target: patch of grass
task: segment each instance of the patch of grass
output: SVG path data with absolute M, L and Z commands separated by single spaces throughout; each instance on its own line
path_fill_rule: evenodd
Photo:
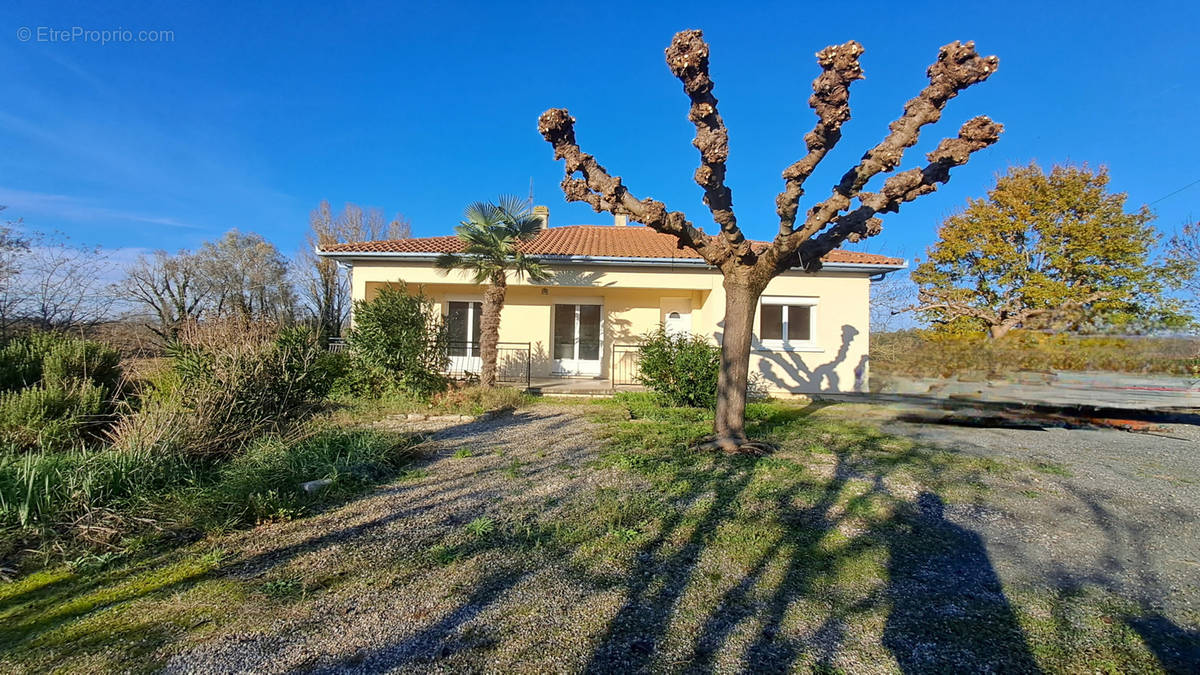
M 457 459 L 469 458 L 473 456 L 472 450 L 468 448 L 459 448 L 454 452 L 452 456 Z
M 464 551 L 460 548 L 456 546 L 441 543 L 430 548 L 427 552 L 429 559 L 436 564 L 441 565 L 448 565 L 456 562 L 464 556 Z
M 213 554 L 190 550 L 155 556 L 124 564 L 114 564 L 99 570 L 74 570 L 69 566 L 47 569 L 0 586 L 0 653 L 31 672 L 54 670 L 74 663 L 89 662 L 89 668 L 135 672 L 150 671 L 161 665 L 156 658 L 158 648 L 190 629 L 215 618 L 214 612 L 234 605 L 239 597 L 228 595 L 228 586 L 209 577 L 217 566 Z M 224 602 L 212 602 L 213 594 L 222 595 Z
M 430 474 L 429 470 L 422 468 L 417 468 L 413 469 L 405 470 L 397 474 L 396 479 L 400 481 L 413 481 L 427 478 Z
M 465 526 L 467 531 L 473 536 L 477 538 L 482 538 L 492 533 L 495 529 L 495 522 L 489 517 L 481 516 L 472 520 Z
M 122 559 L 126 555 L 122 552 L 114 551 L 110 551 L 98 554 L 88 553 L 68 562 L 67 564 L 69 568 L 76 572 L 87 573 L 92 573 L 100 570 Z
M 260 591 L 268 597 L 275 599 L 284 599 L 300 595 L 303 591 L 303 581 L 297 577 L 285 577 L 266 582 L 260 586 Z
M 1066 466 L 1058 463 L 1047 461 L 1038 461 L 1033 464 L 1033 469 L 1041 473 L 1051 475 L 1062 477 L 1070 477 L 1073 475 Z
M 518 459 L 514 458 L 504 470 L 505 475 L 511 478 L 515 479 L 520 477 L 522 464 Z

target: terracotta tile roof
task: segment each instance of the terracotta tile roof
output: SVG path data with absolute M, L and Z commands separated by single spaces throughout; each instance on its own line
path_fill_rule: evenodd
M 579 225 L 546 228 L 534 239 L 522 245 L 522 251 L 532 255 L 593 256 L 662 259 L 696 259 L 700 256 L 690 249 L 677 247 L 675 238 L 643 226 L 618 227 L 614 226 Z M 323 251 L 329 253 L 452 253 L 461 251 L 461 241 L 455 236 L 431 237 L 347 243 L 323 247 Z M 824 262 L 839 263 L 902 265 L 903 259 L 839 249 L 831 252 L 824 258 Z

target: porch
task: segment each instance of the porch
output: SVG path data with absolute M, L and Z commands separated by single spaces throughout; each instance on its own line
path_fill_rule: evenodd
M 607 396 L 617 392 L 630 391 L 645 391 L 644 387 L 639 384 L 615 384 L 610 378 L 550 377 L 538 377 L 531 380 L 527 388 L 530 393 L 548 396 Z
M 502 384 L 525 389 L 533 393 L 552 395 L 582 395 L 609 394 L 615 391 L 639 391 L 643 389 L 639 382 L 639 353 L 637 344 L 610 344 L 611 355 L 602 374 L 546 373 L 546 363 L 540 362 L 534 343 L 499 342 L 497 346 L 497 380 Z M 448 356 L 445 374 L 452 379 L 469 381 L 476 380 L 482 367 L 479 342 L 450 341 L 446 345 Z

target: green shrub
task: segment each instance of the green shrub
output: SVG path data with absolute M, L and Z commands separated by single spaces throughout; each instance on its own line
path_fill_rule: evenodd
M 421 293 L 410 295 L 402 282 L 396 288 L 390 285 L 380 288 L 377 296 L 369 301 L 355 301 L 354 324 L 348 339 L 353 362 L 351 387 L 361 393 L 378 395 L 392 389 L 425 398 L 446 388 L 447 380 L 443 373 L 448 364 L 445 333 L 439 313 L 430 300 Z
M 86 380 L 102 387 L 110 394 L 115 391 L 121 379 L 120 356 L 118 351 L 104 344 L 56 333 L 32 332 L 8 341 L 0 350 L 0 390 L 9 391 L 18 390 L 44 381 L 48 383 L 62 383 L 68 380 Z
M 315 410 L 331 386 L 329 364 L 315 332 L 306 328 L 280 328 L 268 323 L 224 322 L 200 325 L 187 330 L 169 347 L 173 359 L 171 373 L 160 377 L 143 398 L 141 409 L 124 417 L 114 430 L 115 445 L 124 449 L 153 449 L 197 455 L 228 455 L 236 453 L 247 442 L 263 434 L 283 431 Z
M 657 330 L 644 336 L 639 351 L 639 381 L 649 389 L 663 396 L 671 405 L 707 408 L 714 407 L 716 403 L 718 378 L 720 365 L 720 349 L 703 336 L 691 334 L 671 334 L 661 325 Z
M 16 391 L 0 392 L 0 443 L 7 447 L 26 450 L 35 448 L 62 449 L 79 443 L 89 429 L 94 429 L 108 421 L 109 402 L 105 388 L 88 381 L 69 380 L 64 383 L 39 384 Z
M 8 341 L 0 350 L 0 447 L 27 450 L 34 448 L 59 449 L 83 444 L 89 433 L 97 431 L 110 421 L 114 398 L 119 388 L 122 376 L 119 353 L 106 345 L 61 334 L 33 332 Z

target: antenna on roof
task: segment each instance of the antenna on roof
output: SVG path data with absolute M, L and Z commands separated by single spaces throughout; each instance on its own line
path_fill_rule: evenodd
M 534 193 L 533 180 L 532 175 L 529 180 L 529 187 L 528 204 L 532 206 L 534 203 Z

